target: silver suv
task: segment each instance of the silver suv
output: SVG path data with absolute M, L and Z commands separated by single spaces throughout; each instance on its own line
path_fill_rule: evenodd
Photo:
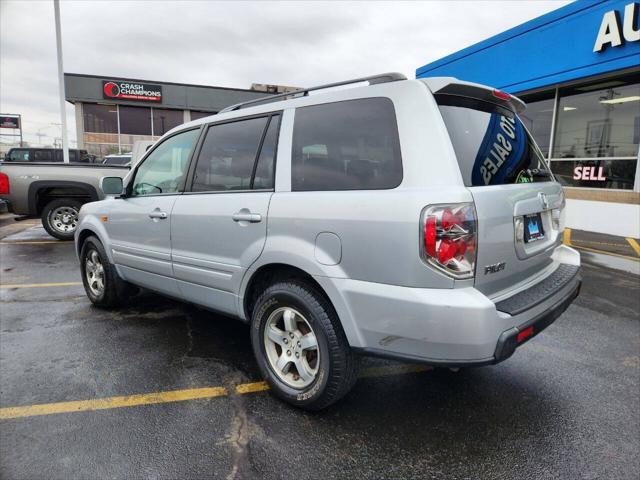
M 422 362 L 447 367 L 490 365 L 501 361 L 555 320 L 578 295 L 580 254 L 562 244 L 564 196 L 533 140 L 517 115 L 524 110 L 523 102 L 504 92 L 450 78 L 409 80 L 398 74 L 386 74 L 274 96 L 230 107 L 215 115 L 177 127 L 158 141 L 122 182 L 119 178 L 103 178 L 102 190 L 115 197 L 83 205 L 75 238 L 86 294 L 95 305 L 109 307 L 123 304 L 138 286 L 237 317 L 251 324 L 251 339 L 257 363 L 275 395 L 294 405 L 311 410 L 323 409 L 347 393 L 354 382 L 358 354 Z

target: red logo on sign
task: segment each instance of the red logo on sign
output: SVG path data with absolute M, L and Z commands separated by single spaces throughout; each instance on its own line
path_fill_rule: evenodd
M 120 90 L 117 84 L 116 84 L 112 82 L 107 82 L 109 83 L 105 83 L 104 87 L 103 87 L 105 95 L 109 97 L 118 97 Z

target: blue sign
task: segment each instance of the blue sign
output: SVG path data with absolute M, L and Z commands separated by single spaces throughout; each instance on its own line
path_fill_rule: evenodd
M 640 17 L 640 3 L 627 0 L 581 0 L 549 13 L 460 51 L 417 69 L 416 77 L 450 76 L 491 86 L 515 93 L 640 65 L 640 27 L 637 22 Z

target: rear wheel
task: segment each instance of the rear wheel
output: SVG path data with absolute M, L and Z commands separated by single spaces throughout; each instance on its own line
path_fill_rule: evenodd
M 356 379 L 356 359 L 350 348 L 337 316 L 327 299 L 311 285 L 298 281 L 290 281 L 275 284 L 267 288 L 257 300 L 253 310 L 251 336 L 253 348 L 258 364 L 274 395 L 295 406 L 309 410 L 319 410 L 327 407 L 341 398 L 350 390 Z
M 41 217 L 44 228 L 50 235 L 61 240 L 72 240 L 78 224 L 78 216 L 82 203 L 76 200 L 70 199 L 58 199 L 50 202 L 44 207 Z
M 82 279 L 86 294 L 93 304 L 100 307 L 116 307 L 124 304 L 135 291 L 135 287 L 120 278 L 115 269 L 114 265 L 110 263 L 102 244 L 96 237 L 90 236 L 85 241 L 82 247 L 80 257 Z

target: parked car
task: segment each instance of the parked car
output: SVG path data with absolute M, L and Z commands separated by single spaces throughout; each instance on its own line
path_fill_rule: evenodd
M 111 154 L 113 155 L 108 155 L 103 159 L 102 164 L 107 165 L 130 165 L 132 160 L 132 154 Z
M 118 197 L 83 205 L 75 241 L 87 297 L 97 306 L 112 307 L 125 303 L 137 286 L 237 317 L 251 324 L 251 339 L 257 363 L 275 395 L 300 408 L 322 410 L 345 394 L 356 379 L 357 354 L 422 362 L 443 367 L 490 365 L 502 361 L 555 320 L 577 296 L 580 286 L 580 254 L 562 244 L 564 198 L 540 151 L 518 117 L 525 105 L 513 96 L 488 87 L 447 78 L 408 80 L 398 74 L 386 74 L 238 104 L 215 116 L 178 126 L 158 141 L 123 182 L 116 178 L 103 179 L 103 190 Z
M 9 212 L 28 217 L 40 217 L 44 227 L 51 236 L 63 240 L 72 240 L 77 225 L 79 209 L 84 203 L 105 198 L 99 187 L 100 179 L 105 176 L 116 176 L 125 177 L 130 167 L 93 164 L 54 163 L 5 161 L 0 163 L 0 199 L 6 201 Z
M 19 148 L 13 148 L 8 151 L 4 159 L 5 162 L 63 162 L 63 158 L 62 149 L 45 148 L 21 147 Z M 85 150 L 69 149 L 69 159 L 70 163 L 95 163 L 96 156 L 91 155 Z

